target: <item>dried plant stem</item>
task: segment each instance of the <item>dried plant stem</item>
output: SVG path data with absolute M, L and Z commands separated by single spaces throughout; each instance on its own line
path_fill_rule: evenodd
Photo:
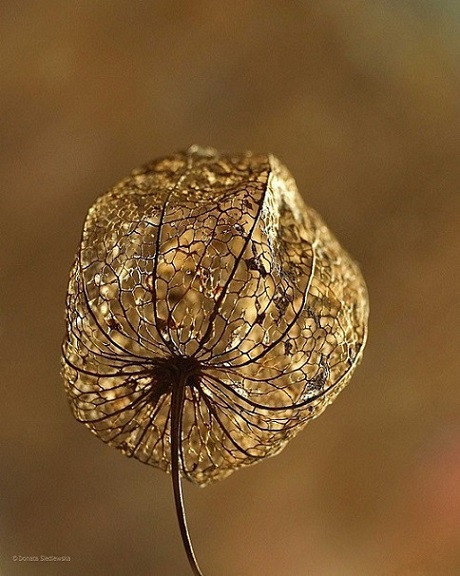
M 178 385 L 173 387 L 172 391 L 171 408 L 171 468 L 174 496 L 176 511 L 183 543 L 190 565 L 195 576 L 203 576 L 195 556 L 189 533 L 186 518 L 183 499 L 180 462 L 181 458 L 182 428 L 182 417 L 187 378 L 187 374 L 181 374 Z

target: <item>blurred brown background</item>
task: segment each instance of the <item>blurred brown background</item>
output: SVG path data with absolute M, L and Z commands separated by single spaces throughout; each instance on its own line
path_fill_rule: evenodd
M 305 199 L 321 213 L 337 236 L 361 264 L 371 297 L 370 337 L 364 360 L 350 386 L 326 413 L 310 425 L 280 455 L 206 489 L 185 486 L 192 538 L 206 576 L 458 576 L 460 572 L 460 499 L 459 274 L 460 13 L 457 1 L 326 0 L 287 2 L 135 1 L 103 0 L 22 2 L 3 0 L 0 5 L 1 213 L 0 294 L 1 382 L 0 575 L 183 576 L 190 574 L 179 538 L 168 475 L 125 458 L 96 439 L 71 417 L 59 373 L 66 282 L 86 211 L 96 196 L 141 163 L 195 143 L 236 151 L 247 149 L 275 152 L 290 168 Z M 13 562 L 14 556 L 69 555 L 71 562 Z

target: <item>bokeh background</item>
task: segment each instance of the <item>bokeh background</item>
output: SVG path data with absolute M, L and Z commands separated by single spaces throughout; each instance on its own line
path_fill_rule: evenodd
M 190 574 L 179 537 L 168 475 L 125 458 L 96 439 L 71 417 L 59 372 L 67 277 L 87 209 L 98 195 L 141 163 L 195 143 L 231 150 L 273 151 L 289 166 L 306 201 L 321 213 L 340 240 L 361 264 L 371 297 L 370 337 L 364 360 L 347 391 L 317 420 L 310 424 L 280 455 L 205 489 L 185 486 L 189 522 L 198 557 L 207 576 L 458 576 L 460 572 L 460 463 L 459 284 L 460 4 L 455 0 L 416 0 L 192 1 L 82 0 L 2 1 L 0 5 L 0 207 L 1 229 L 0 274 L 1 397 L 0 402 L 0 572 L 2 576 L 184 576 Z M 13 556 L 70 556 L 70 562 L 14 562 Z

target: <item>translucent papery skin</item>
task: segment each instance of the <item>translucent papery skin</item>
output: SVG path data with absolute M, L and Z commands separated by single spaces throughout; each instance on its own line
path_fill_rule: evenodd
M 81 243 L 70 276 L 67 300 L 67 332 L 63 347 L 63 372 L 73 414 L 105 442 L 150 465 L 171 472 L 171 411 L 173 391 L 181 388 L 179 469 L 182 476 L 201 485 L 226 477 L 232 471 L 279 452 L 309 420 L 319 415 L 346 385 L 360 359 L 366 339 L 368 308 L 366 286 L 356 263 L 344 251 L 318 215 L 303 202 L 287 169 L 273 156 L 248 153 L 232 155 L 194 146 L 185 152 L 162 158 L 137 170 L 98 199 L 87 214 Z

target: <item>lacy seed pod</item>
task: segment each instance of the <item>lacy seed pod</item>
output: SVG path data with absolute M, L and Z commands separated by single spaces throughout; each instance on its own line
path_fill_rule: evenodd
M 275 454 L 314 417 L 318 416 L 347 384 L 362 355 L 367 333 L 368 305 L 366 287 L 356 263 L 344 251 L 318 215 L 303 203 L 290 172 L 273 156 L 261 154 L 222 154 L 213 149 L 193 146 L 185 152 L 158 159 L 137 170 L 98 199 L 88 212 L 78 253 L 71 272 L 67 298 L 67 332 L 63 347 L 63 375 L 73 414 L 103 441 L 140 460 L 172 474 L 176 506 L 183 541 L 194 575 L 201 574 L 189 539 L 182 498 L 181 477 L 200 485 L 222 479 L 235 470 Z

